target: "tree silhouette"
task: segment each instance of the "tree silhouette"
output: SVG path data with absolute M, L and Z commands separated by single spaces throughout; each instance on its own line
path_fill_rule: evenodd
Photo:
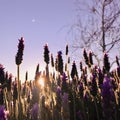
M 96 59 L 99 65 L 104 64 L 101 62 L 103 57 L 102 57 L 104 53 L 105 52 L 109 53 L 110 58 L 114 58 L 115 57 L 117 53 L 114 52 L 116 51 L 114 50 L 120 49 L 120 26 L 119 18 L 120 20 L 120 4 L 119 0 L 94 0 L 90 1 L 84 0 L 77 0 L 77 4 L 76 4 L 78 16 L 77 19 L 79 20 L 74 24 L 72 26 L 72 32 L 73 32 L 75 36 L 75 40 L 72 46 L 73 50 L 76 50 L 80 48 L 87 48 L 92 50 L 93 51 L 94 51 L 93 55 Z M 114 60 L 115 59 L 111 59 L 112 64 Z M 111 53 L 115 53 L 114 55 Z M 84 17 L 83 15 L 84 13 Z M 120 56 L 119 57 L 120 59 Z

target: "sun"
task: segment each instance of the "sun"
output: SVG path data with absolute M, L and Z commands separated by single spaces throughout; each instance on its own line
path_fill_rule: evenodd
M 40 78 L 38 82 L 42 89 L 44 86 L 44 79 L 42 78 Z

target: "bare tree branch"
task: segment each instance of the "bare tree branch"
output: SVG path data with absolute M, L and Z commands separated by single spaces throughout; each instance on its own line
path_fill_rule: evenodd
M 78 2 L 77 6 L 78 8 L 78 12 L 79 16 L 77 24 L 74 26 L 72 27 L 75 29 L 75 33 L 77 37 L 75 39 L 75 45 L 72 46 L 74 50 L 75 49 L 77 48 L 77 49 L 85 47 L 90 48 L 94 48 L 94 55 L 96 59 L 96 54 L 98 59 L 99 58 L 101 54 L 99 55 L 98 53 L 102 51 L 102 55 L 104 51 L 106 51 L 113 56 L 112 52 L 115 48 L 116 47 L 120 48 L 120 46 L 118 46 L 120 44 L 120 4 L 119 0 L 93 0 L 88 2 L 88 0 L 77 0 Z M 98 48 L 99 46 L 99 50 Z M 80 40 L 77 40 L 78 39 Z M 77 43 L 78 42 L 80 43 Z

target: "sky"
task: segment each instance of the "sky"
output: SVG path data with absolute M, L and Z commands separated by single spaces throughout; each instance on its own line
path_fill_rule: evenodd
M 18 48 L 17 48 L 19 41 L 17 40 L 24 36 L 24 42 L 25 46 L 22 64 L 20 66 L 20 79 L 24 82 L 26 70 L 27 72 L 28 70 L 28 78 L 29 80 L 33 80 L 34 78 L 36 67 L 39 62 L 40 66 L 40 70 L 44 69 L 45 65 L 43 55 L 44 49 L 43 49 L 45 44 L 48 43 L 50 54 L 53 53 L 54 59 L 60 49 L 61 50 L 62 50 L 64 56 L 64 53 L 66 44 L 70 45 L 70 42 L 68 32 L 75 19 L 75 7 L 74 0 L 0 0 L 0 64 L 2 64 L 8 73 L 12 73 L 14 78 L 17 76 L 17 67 L 15 63 L 15 56 L 17 53 Z

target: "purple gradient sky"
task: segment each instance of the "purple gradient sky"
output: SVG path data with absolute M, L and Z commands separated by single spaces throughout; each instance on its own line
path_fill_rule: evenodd
M 62 50 L 64 53 L 66 43 L 70 43 L 69 38 L 67 35 L 67 31 L 68 33 L 70 27 L 73 23 L 75 19 L 75 7 L 74 0 L 0 0 L 0 57 L 0 65 L 1 63 L 4 67 L 6 72 L 7 71 L 13 74 L 14 77 L 17 76 L 17 68 L 15 62 L 15 56 L 17 52 L 18 39 L 22 37 L 23 36 L 25 40 L 25 48 L 24 52 L 23 61 L 20 67 L 20 79 L 23 80 L 25 79 L 25 72 L 28 71 L 29 77 L 29 79 L 34 79 L 35 69 L 36 71 L 36 66 L 39 62 L 40 66 L 40 69 L 44 68 L 43 51 L 43 47 L 47 42 L 51 53 L 53 53 L 54 57 L 55 58 L 57 51 Z

